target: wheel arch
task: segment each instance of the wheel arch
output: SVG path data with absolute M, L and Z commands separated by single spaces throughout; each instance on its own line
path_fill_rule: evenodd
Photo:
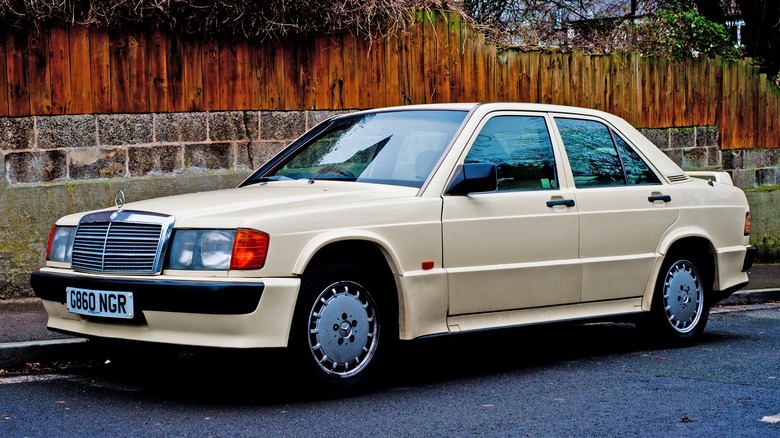
M 400 283 L 394 279 L 398 272 L 398 261 L 390 251 L 376 239 L 351 237 L 340 239 L 328 239 L 318 243 L 312 242 L 310 250 L 303 253 L 296 264 L 295 274 L 304 276 L 318 268 L 329 263 L 346 262 L 352 262 L 372 269 L 376 269 L 375 273 L 381 277 L 395 293 L 389 294 L 394 306 L 398 313 L 401 296 Z
M 300 253 L 293 267 L 292 275 L 304 275 L 305 271 L 322 258 L 323 254 L 336 255 L 342 254 L 346 256 L 330 260 L 342 260 L 348 258 L 362 250 L 370 252 L 372 256 L 380 255 L 379 259 L 389 270 L 392 275 L 401 275 L 401 265 L 397 256 L 390 249 L 388 242 L 378 236 L 370 234 L 363 235 L 323 235 L 311 240 Z M 354 256 L 357 261 L 366 261 L 363 256 Z
M 659 252 L 663 255 L 657 261 L 655 268 L 651 277 L 652 283 L 648 285 L 645 295 L 642 302 L 642 310 L 649 311 L 659 278 L 660 272 L 665 261 L 670 257 L 676 257 L 682 254 L 691 259 L 695 263 L 708 284 L 710 293 L 718 289 L 717 278 L 717 260 L 715 248 L 712 243 L 707 237 L 698 234 L 692 235 L 679 236 L 676 240 L 668 241 L 666 247 Z

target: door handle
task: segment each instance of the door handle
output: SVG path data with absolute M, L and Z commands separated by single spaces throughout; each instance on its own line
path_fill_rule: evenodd
M 672 198 L 668 195 L 652 195 L 654 196 L 649 196 L 648 199 L 649 202 L 662 201 L 666 203 L 671 202 Z
M 575 205 L 575 200 L 565 199 L 563 200 L 551 200 L 546 202 L 546 205 L 549 207 L 561 206 L 562 205 L 568 207 L 574 207 Z

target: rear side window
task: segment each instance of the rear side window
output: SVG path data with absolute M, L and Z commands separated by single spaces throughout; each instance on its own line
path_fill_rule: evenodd
M 564 118 L 554 118 L 565 147 L 573 174 L 576 187 L 581 188 L 646 184 L 658 184 L 659 180 L 642 159 L 629 145 L 610 128 L 604 124 L 596 121 Z
M 547 126 L 544 118 L 535 116 L 497 116 L 490 119 L 481 130 L 465 159 L 465 163 L 492 163 L 496 165 L 498 173 L 498 191 L 525 190 L 545 190 L 558 188 L 557 175 L 555 167 L 555 159 Z

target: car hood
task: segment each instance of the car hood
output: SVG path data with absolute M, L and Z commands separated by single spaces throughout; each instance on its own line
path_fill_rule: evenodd
M 130 210 L 160 213 L 175 216 L 175 227 L 186 228 L 231 228 L 240 227 L 244 220 L 262 215 L 269 217 L 311 212 L 347 204 L 362 204 L 367 202 L 404 197 L 414 197 L 418 192 L 418 188 L 349 182 L 296 180 L 265 182 L 239 188 L 187 194 L 126 203 L 123 210 Z M 128 198 L 132 197 L 132 193 L 128 193 Z

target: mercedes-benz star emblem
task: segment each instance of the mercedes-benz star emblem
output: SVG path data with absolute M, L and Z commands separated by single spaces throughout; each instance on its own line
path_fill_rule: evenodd
M 124 191 L 120 190 L 116 192 L 114 201 L 116 206 L 120 211 L 125 203 L 125 196 Z

